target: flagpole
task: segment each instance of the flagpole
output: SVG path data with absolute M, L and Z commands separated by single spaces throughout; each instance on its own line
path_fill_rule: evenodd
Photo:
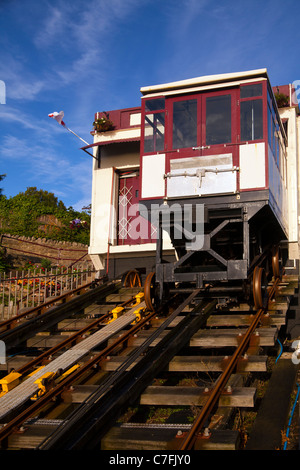
M 61 123 L 62 126 L 77 137 L 83 142 L 88 145 L 90 144 L 87 142 L 79 136 L 73 131 L 67 127 L 63 121 Z M 83 148 L 81 149 L 85 151 L 85 152 L 91 156 L 96 160 L 98 159 L 92 154 L 85 149 Z
M 78 135 L 73 131 L 66 126 L 64 120 L 63 122 L 64 112 L 62 111 L 58 112 L 54 112 L 50 114 L 48 114 L 48 116 L 54 119 L 61 125 L 70 132 L 83 142 L 88 145 L 90 144 L 87 142 Z
M 66 126 L 67 125 L 62 124 L 65 129 L 66 129 L 73 134 L 83 142 L 88 145 L 90 144 L 87 142 L 79 136 L 73 131 Z

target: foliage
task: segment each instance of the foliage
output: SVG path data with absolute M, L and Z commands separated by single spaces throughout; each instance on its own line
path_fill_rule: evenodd
M 90 215 L 85 212 L 76 211 L 72 207 L 66 208 L 63 202 L 59 200 L 53 193 L 43 190 L 39 190 L 35 187 L 29 187 L 25 192 L 21 192 L 15 196 L 7 198 L 6 196 L 1 195 L 0 200 L 0 221 L 1 233 L 8 233 L 12 235 L 16 235 L 29 237 L 54 239 L 60 241 L 64 241 L 77 242 L 85 244 L 89 244 L 89 237 Z M 39 218 L 46 215 L 54 215 L 58 222 L 56 225 L 50 226 L 51 230 L 42 230 Z M 86 222 L 85 224 L 80 224 L 74 229 L 71 223 L 75 219 L 79 219 Z
M 6 174 L 2 174 L 1 176 L 0 174 L 0 181 L 2 181 L 6 176 Z M 0 189 L 0 197 L 2 194 L 3 189 L 1 187 Z
M 9 265 L 9 264 L 6 257 L 5 251 L 1 248 L 0 249 L 0 272 L 4 272 L 8 269 Z
M 41 267 L 44 269 L 51 269 L 51 265 L 52 265 L 51 261 L 47 259 L 42 259 L 41 262 Z
M 102 132 L 113 130 L 115 127 L 113 122 L 109 119 L 109 115 L 106 111 L 102 113 L 106 116 L 105 117 L 103 116 L 97 119 L 93 122 L 94 130 Z
M 287 95 L 278 92 L 278 93 L 275 94 L 275 98 L 277 103 L 277 105 L 279 108 L 284 107 L 288 107 L 289 105 L 289 97 Z

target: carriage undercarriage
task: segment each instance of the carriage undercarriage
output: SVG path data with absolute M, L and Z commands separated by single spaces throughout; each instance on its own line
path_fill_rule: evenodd
M 285 250 L 284 245 L 286 237 L 277 220 L 264 192 L 265 198 L 252 201 L 244 199 L 236 202 L 233 197 L 224 202 L 224 198 L 209 198 L 203 204 L 203 220 L 197 220 L 196 209 L 199 201 L 188 201 L 189 213 L 183 210 L 185 200 L 177 201 L 167 219 L 162 206 L 160 206 L 159 214 L 155 214 L 155 218 L 158 222 L 157 229 L 156 259 L 155 270 L 148 275 L 145 282 L 145 298 L 148 308 L 162 304 L 172 292 L 181 292 L 196 288 L 207 294 L 217 296 L 221 305 L 231 299 L 238 300 L 242 298 L 252 302 L 255 309 L 263 307 L 267 286 L 271 279 L 281 277 Z M 163 231 L 168 232 L 176 253 L 176 262 L 165 262 L 163 254 Z M 185 226 L 190 227 L 190 233 L 186 230 L 180 229 L 180 222 Z M 191 222 L 189 226 L 184 224 L 183 216 Z M 150 218 L 150 210 L 142 216 Z

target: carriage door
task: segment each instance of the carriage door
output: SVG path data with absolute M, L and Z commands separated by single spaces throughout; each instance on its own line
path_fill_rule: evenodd
M 187 96 L 171 98 L 168 102 L 170 121 L 168 136 L 167 165 L 167 197 L 201 196 L 234 193 L 238 190 L 238 133 L 238 111 L 237 89 L 226 90 L 203 93 Z
M 141 216 L 139 212 L 139 170 L 134 171 L 126 171 L 119 173 L 118 204 L 118 224 L 117 228 L 118 240 L 118 245 L 132 245 L 151 242 L 155 241 L 155 234 L 153 234 L 153 226 Z
M 135 217 L 138 213 L 134 210 L 137 207 L 139 194 L 139 171 L 128 171 L 126 172 L 121 172 L 119 175 L 118 202 L 118 245 L 136 244 L 140 242 L 132 232 L 132 224 Z
M 238 102 L 237 89 L 229 89 L 202 95 L 202 115 L 201 119 L 202 125 L 202 139 L 201 143 L 202 151 L 202 165 L 203 170 L 200 194 L 203 195 L 234 193 L 238 190 L 239 182 L 239 178 L 238 169 L 239 165 L 238 150 L 239 132 L 238 117 Z

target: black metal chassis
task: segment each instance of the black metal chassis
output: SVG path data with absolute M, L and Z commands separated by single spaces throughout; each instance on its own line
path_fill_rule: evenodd
M 154 217 L 157 222 L 156 269 L 156 281 L 160 286 L 160 292 L 163 292 L 165 285 L 172 283 L 192 283 L 198 288 L 202 288 L 208 283 L 216 281 L 234 281 L 247 279 L 250 274 L 268 248 L 278 244 L 287 238 L 285 229 L 282 224 L 278 207 L 271 194 L 268 190 L 244 192 L 240 194 L 170 200 L 163 200 L 141 201 L 140 214 L 151 222 L 153 218 L 153 206 L 157 212 Z M 165 207 L 174 205 L 178 208 L 188 204 L 192 207 L 192 212 L 189 216 L 195 222 L 195 209 L 197 204 L 204 204 L 204 220 L 202 226 L 195 226 L 194 234 L 198 229 L 203 231 L 202 248 L 195 250 L 188 250 L 183 248 L 187 240 L 180 242 L 174 237 L 174 225 L 166 226 L 162 213 Z M 175 262 L 165 262 L 163 255 L 163 242 L 162 233 L 164 229 L 169 233 L 172 243 L 177 253 L 177 258 Z M 223 243 L 224 248 L 231 249 L 233 256 L 229 257 L 223 256 L 218 249 L 218 242 L 226 230 L 234 226 L 238 240 L 229 239 Z M 205 255 L 215 262 L 214 266 L 199 263 L 199 256 Z

